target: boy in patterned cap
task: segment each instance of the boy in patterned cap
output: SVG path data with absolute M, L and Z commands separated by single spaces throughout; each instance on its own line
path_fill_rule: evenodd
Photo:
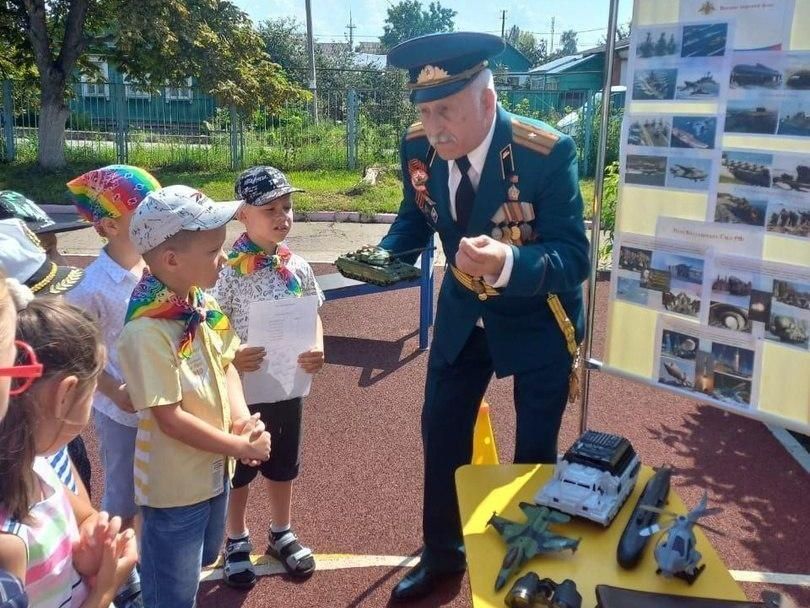
M 97 258 L 86 269 L 83 281 L 65 297 L 95 318 L 102 333 L 107 353 L 107 364 L 100 376 L 93 402 L 94 424 L 99 441 L 104 474 L 104 493 L 101 507 L 112 516 L 122 517 L 122 529 L 133 527 L 137 509 L 134 498 L 134 483 L 133 470 L 138 417 L 133 408 L 127 388 L 124 384 L 115 345 L 124 325 L 124 318 L 131 293 L 143 273 L 145 262 L 129 238 L 129 227 L 133 213 L 145 196 L 160 187 L 158 181 L 142 168 L 124 165 L 110 165 L 84 174 L 70 181 L 67 185 L 80 216 L 92 223 L 96 231 L 108 241 Z M 115 601 L 118 608 L 139 605 L 131 600 L 141 595 L 138 579 L 134 570 L 129 589 L 122 589 Z
M 247 170 L 240 175 L 235 186 L 236 197 L 244 201 L 238 217 L 247 229 L 235 243 L 216 285 L 216 298 L 242 340 L 246 340 L 248 331 L 248 312 L 252 302 L 315 295 L 321 305 L 324 298 L 309 264 L 290 250 L 284 242 L 293 224 L 291 193 L 302 191 L 290 185 L 284 174 L 274 167 L 258 166 Z M 225 552 L 224 582 L 234 587 L 249 588 L 256 584 L 255 572 L 249 558 L 252 547 L 246 523 L 246 508 L 250 484 L 259 470 L 266 479 L 272 517 L 267 552 L 279 560 L 291 576 L 302 578 L 311 575 L 316 567 L 311 550 L 301 545 L 291 526 L 291 500 L 292 482 L 299 473 L 302 411 L 302 397 L 271 403 L 248 403 L 251 414 L 259 413 L 272 438 L 273 447 L 269 460 L 256 469 L 237 464 L 228 510 L 228 535 Z M 322 368 L 324 361 L 322 327 L 318 317 L 317 347 L 298 355 L 298 364 L 306 373 L 315 373 Z M 265 355 L 263 348 L 242 344 L 233 364 L 242 373 L 258 370 Z

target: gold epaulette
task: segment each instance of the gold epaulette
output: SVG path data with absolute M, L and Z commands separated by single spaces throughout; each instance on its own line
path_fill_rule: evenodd
M 412 124 L 407 130 L 405 136 L 406 141 L 420 137 L 425 137 L 426 135 L 424 128 L 421 121 Z
M 535 125 L 523 122 L 516 118 L 512 118 L 513 142 L 518 145 L 531 149 L 543 155 L 548 155 L 551 151 L 559 139 L 557 135 L 546 131 Z

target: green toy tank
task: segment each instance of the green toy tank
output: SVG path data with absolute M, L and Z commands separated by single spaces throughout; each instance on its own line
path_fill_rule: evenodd
M 386 250 L 371 246 L 365 246 L 355 251 L 347 253 L 338 257 L 334 264 L 340 273 L 345 277 L 380 286 L 388 286 L 404 280 L 412 281 L 417 279 L 422 275 L 417 267 L 400 261 L 395 258 L 408 253 L 413 253 L 420 250 L 409 251 L 396 254 L 392 254 Z

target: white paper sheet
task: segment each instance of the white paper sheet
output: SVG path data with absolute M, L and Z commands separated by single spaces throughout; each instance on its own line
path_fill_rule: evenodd
M 298 356 L 316 346 L 317 334 L 317 314 L 318 300 L 316 296 L 307 296 L 299 298 L 286 298 L 278 300 L 252 302 L 249 310 L 247 345 L 252 346 L 263 346 L 267 353 L 259 370 L 243 374 L 243 385 L 247 403 L 269 403 L 308 395 L 312 376 L 301 369 L 297 362 Z

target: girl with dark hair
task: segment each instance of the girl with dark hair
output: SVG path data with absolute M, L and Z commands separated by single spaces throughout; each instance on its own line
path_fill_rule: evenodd
M 17 365 L 29 370 L 41 365 L 42 377 L 17 379 L 11 385 L 11 397 L 5 419 L 0 422 L 0 567 L 23 579 L 32 607 L 108 608 L 119 586 L 124 582 L 137 561 L 134 532 L 120 533 L 120 518 L 109 518 L 105 512 L 98 513 L 63 487 L 53 469 L 43 457 L 55 452 L 80 433 L 89 420 L 92 397 L 105 358 L 96 326 L 81 310 L 59 299 L 44 298 L 26 303 L 17 313 Z

